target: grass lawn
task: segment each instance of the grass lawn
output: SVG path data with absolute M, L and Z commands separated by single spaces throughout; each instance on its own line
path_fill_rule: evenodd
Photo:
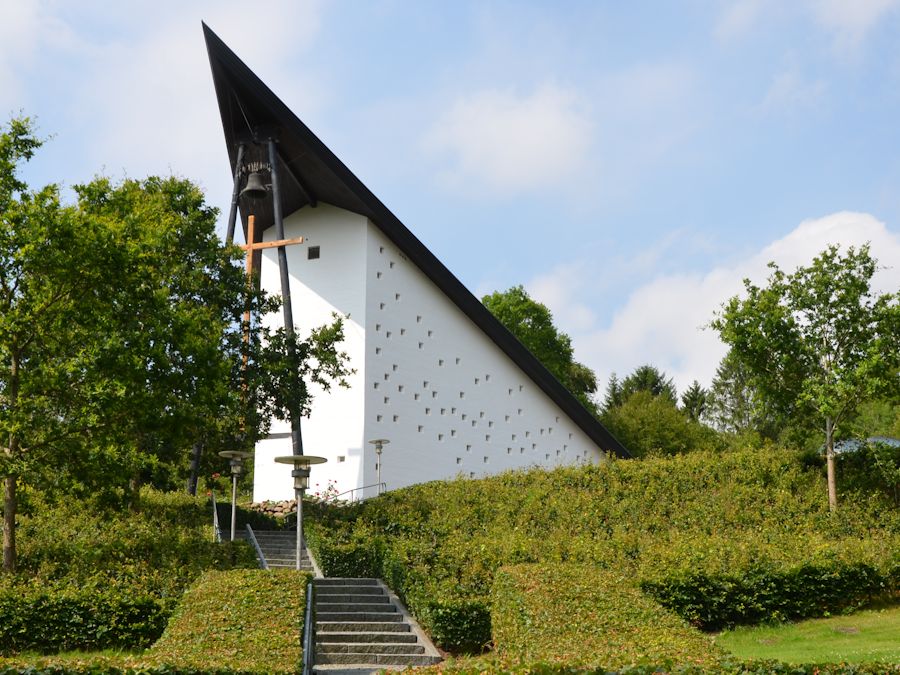
M 742 659 L 772 659 L 790 663 L 810 663 L 869 662 L 900 663 L 900 605 L 857 612 L 851 615 L 805 621 L 792 624 L 738 628 L 721 634 L 717 639 L 717 644 Z

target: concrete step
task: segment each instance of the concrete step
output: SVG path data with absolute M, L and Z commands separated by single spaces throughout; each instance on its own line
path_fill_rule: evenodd
M 326 594 L 319 592 L 316 595 L 317 605 L 324 603 L 341 603 L 345 604 L 354 603 L 377 603 L 386 604 L 390 603 L 390 599 L 385 593 L 377 594 L 336 594 Z
M 317 613 L 342 612 L 389 612 L 393 613 L 398 611 L 396 607 L 390 603 L 388 598 L 384 599 L 388 602 L 345 603 L 337 603 L 316 601 L 315 605 Z
M 377 579 L 367 578 L 345 578 L 335 577 L 333 578 L 329 578 L 317 579 L 315 582 L 316 587 L 347 586 L 370 586 L 380 587 Z
M 392 643 L 417 643 L 417 636 L 411 632 L 386 632 L 366 631 L 344 632 L 329 632 L 317 630 L 316 639 L 317 643 L 375 643 L 379 644 Z
M 325 612 L 317 611 L 317 620 L 324 622 L 369 622 L 388 623 L 392 622 L 399 623 L 403 623 L 403 616 L 398 612 Z
M 351 643 L 322 643 L 316 642 L 316 654 L 318 655 L 327 653 L 331 654 L 338 653 L 369 654 L 424 654 L 424 646 L 416 644 L 398 643 L 369 643 L 365 644 Z
M 316 665 L 345 664 L 360 667 L 371 665 L 391 665 L 420 666 L 431 665 L 440 661 L 440 657 L 435 657 L 426 655 L 398 654 L 341 653 L 316 653 Z
M 401 633 L 410 632 L 410 627 L 407 623 L 392 621 L 381 622 L 375 621 L 322 621 L 321 617 L 317 617 L 317 631 L 328 632 L 396 632 Z
M 336 595 L 344 595 L 351 594 L 355 596 L 381 596 L 385 595 L 384 590 L 377 586 L 352 586 L 348 585 L 332 586 L 320 586 L 317 581 L 316 586 L 316 597 L 330 597 Z

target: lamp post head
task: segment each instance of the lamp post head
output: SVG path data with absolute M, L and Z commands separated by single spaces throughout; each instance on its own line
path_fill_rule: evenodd
M 232 475 L 239 476 L 243 471 L 243 464 L 244 460 L 251 456 L 251 453 L 237 450 L 229 450 L 218 452 L 219 456 L 229 459 L 230 468 Z
M 380 455 L 382 452 L 383 445 L 387 445 L 391 442 L 387 439 L 375 439 L 367 442 L 374 445 L 375 447 L 376 454 Z
M 326 458 L 309 455 L 290 455 L 275 457 L 275 462 L 294 466 L 291 474 L 294 479 L 294 486 L 295 490 L 303 490 L 308 489 L 309 483 L 310 469 L 311 465 L 324 463 L 328 460 Z

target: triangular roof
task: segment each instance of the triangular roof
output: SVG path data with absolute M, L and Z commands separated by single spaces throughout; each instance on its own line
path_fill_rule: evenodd
M 312 132 L 236 55 L 204 22 L 203 28 L 231 166 L 235 166 L 238 142 L 250 139 L 254 129 L 264 129 L 278 137 L 280 180 L 284 213 L 289 214 L 303 207 L 322 201 L 366 217 L 377 227 L 528 376 L 601 448 L 624 458 L 631 456 L 618 440 L 584 408 L 578 400 L 561 384 L 419 240 Z M 271 208 L 255 208 L 257 237 L 274 222 Z M 249 143 L 244 162 L 267 161 L 261 150 Z M 246 214 L 242 213 L 242 220 L 246 234 Z

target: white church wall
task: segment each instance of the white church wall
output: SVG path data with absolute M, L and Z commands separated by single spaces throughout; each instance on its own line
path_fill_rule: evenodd
M 382 476 L 388 490 L 425 481 L 458 476 L 476 477 L 536 465 L 547 467 L 601 460 L 602 454 L 593 442 L 529 377 L 414 265 L 410 263 L 378 228 L 369 222 L 367 247 L 366 328 L 369 339 L 366 348 L 365 439 L 386 438 L 391 442 L 384 448 Z M 376 457 L 367 445 L 364 478 L 365 484 L 376 483 Z
M 312 492 L 335 480 L 338 492 L 377 483 L 376 456 L 370 440 L 383 437 L 391 441 L 384 447 L 382 477 L 388 489 L 459 475 L 474 477 L 538 465 L 546 467 L 599 461 L 603 456 L 594 443 L 534 382 L 366 218 L 323 203 L 316 208 L 304 208 L 284 220 L 286 237 L 305 236 L 304 245 L 287 247 L 295 321 L 301 334 L 331 320 L 332 311 L 346 316 L 344 348 L 356 373 L 348 379 L 350 389 L 334 388 L 329 392 L 315 391 L 312 415 L 302 420 L 305 453 L 327 457 L 328 463 L 312 467 Z M 256 445 L 254 500 L 279 500 L 293 497 L 290 467 L 274 464 L 273 457 L 292 453 L 288 423 L 275 421 L 271 436 Z M 264 250 L 260 283 L 271 293 L 281 293 L 276 249 Z M 309 247 L 319 246 L 319 259 L 309 259 Z M 274 325 L 281 325 L 281 312 L 267 318 Z M 269 242 L 276 237 L 271 227 L 263 238 Z M 377 494 L 373 486 L 362 493 L 367 497 Z
M 325 489 L 330 479 L 336 481 L 337 491 L 344 491 L 362 485 L 365 364 L 365 301 L 367 220 L 362 216 L 322 203 L 318 207 L 301 209 L 285 219 L 285 237 L 290 238 L 304 236 L 304 244 L 286 247 L 290 277 L 294 321 L 301 336 L 306 337 L 311 329 L 330 322 L 334 312 L 344 316 L 345 340 L 340 348 L 349 354 L 349 364 L 357 372 L 348 378 L 350 389 L 334 386 L 329 393 L 313 388 L 314 402 L 310 417 L 301 419 L 305 454 L 327 457 L 327 464 L 313 466 L 310 482 L 312 492 Z M 253 497 L 255 501 L 292 499 L 293 491 L 290 466 L 275 464 L 274 456 L 291 454 L 290 424 L 275 420 L 272 425 L 270 437 L 257 444 L 255 456 Z M 280 280 L 276 249 L 266 249 L 263 253 L 260 271 L 262 287 L 270 293 L 280 295 Z M 266 318 L 270 325 L 282 326 L 281 310 Z M 273 226 L 264 232 L 264 241 L 273 241 L 277 236 Z M 311 247 L 318 247 L 319 258 L 310 260 Z

